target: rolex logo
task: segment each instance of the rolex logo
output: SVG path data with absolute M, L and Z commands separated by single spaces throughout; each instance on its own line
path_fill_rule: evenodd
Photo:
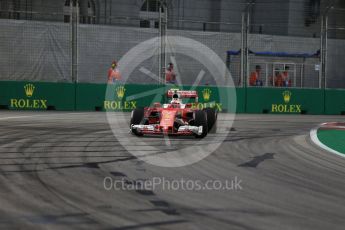
M 35 89 L 35 86 L 32 84 L 28 84 L 24 86 L 25 93 L 27 97 L 32 97 Z
M 209 101 L 211 96 L 212 91 L 209 89 L 204 89 L 202 92 L 204 100 L 207 101 Z
M 292 93 L 289 91 L 284 91 L 283 94 L 284 101 L 285 103 L 289 103 L 291 98 Z
M 116 93 L 118 98 L 121 99 L 124 97 L 125 93 L 126 90 L 124 86 L 120 86 L 116 88 Z

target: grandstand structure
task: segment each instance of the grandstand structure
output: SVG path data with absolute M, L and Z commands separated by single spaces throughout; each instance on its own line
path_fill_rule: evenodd
M 345 2 L 337 0 L 160 0 L 1 0 L 0 5 L 0 30 L 1 34 L 0 45 L 0 67 L 1 73 L 0 80 L 25 80 L 62 82 L 84 82 L 101 83 L 105 81 L 105 74 L 112 60 L 118 60 L 137 44 L 152 38 L 166 36 L 182 36 L 193 39 L 209 47 L 225 62 L 229 62 L 228 51 L 240 51 L 239 55 L 231 60 L 230 71 L 237 86 L 245 86 L 248 75 L 258 63 L 265 67 L 264 80 L 266 87 L 270 87 L 269 78 L 279 66 L 291 65 L 295 80 L 294 87 L 322 88 L 345 88 L 345 68 L 341 62 L 345 57 Z M 191 84 L 202 68 L 202 64 L 183 55 L 175 54 L 167 39 L 165 43 L 158 43 L 151 57 L 140 64 L 153 74 L 161 77 L 167 62 L 179 59 L 178 68 L 183 84 Z M 144 83 L 156 83 L 154 79 L 145 77 L 140 68 L 133 71 L 133 77 L 130 81 Z M 292 57 L 253 55 L 253 53 L 266 53 L 317 54 L 310 57 L 292 58 Z M 208 72 L 201 84 L 215 84 Z M 161 55 L 163 49 L 165 55 Z

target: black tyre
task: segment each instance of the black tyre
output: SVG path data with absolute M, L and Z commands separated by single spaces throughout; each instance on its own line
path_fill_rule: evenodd
M 203 128 L 202 134 L 200 135 L 195 135 L 196 138 L 205 138 L 203 137 L 207 136 L 208 130 L 207 118 L 207 114 L 204 111 L 200 110 L 196 110 L 193 115 L 194 117 L 194 122 L 193 122 L 195 126 L 202 126 Z
M 213 131 L 214 132 L 216 127 L 217 113 L 215 109 L 213 108 L 205 108 L 204 110 L 207 116 L 208 130 L 209 132 Z
M 140 108 L 139 108 L 132 110 L 131 117 L 130 126 L 134 125 L 138 125 L 141 124 L 142 121 L 144 117 L 144 109 Z M 132 133 L 138 136 L 143 136 L 143 134 L 139 132 L 135 129 L 131 129 Z

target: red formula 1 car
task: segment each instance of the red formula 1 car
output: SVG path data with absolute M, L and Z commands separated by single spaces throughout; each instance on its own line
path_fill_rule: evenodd
M 142 109 L 138 108 L 132 111 L 131 116 L 130 127 L 131 131 L 134 135 L 141 136 L 145 134 L 153 135 L 157 134 L 166 135 L 193 135 L 197 138 L 204 138 L 208 133 L 216 125 L 217 113 L 215 109 L 209 108 L 201 110 L 197 109 L 198 95 L 196 91 L 191 91 L 169 90 L 167 93 L 168 100 L 172 100 L 167 104 L 155 103 L 153 107 L 149 107 Z M 189 103 L 183 104 L 183 99 L 190 100 Z M 190 102 L 192 100 L 194 100 L 194 104 Z

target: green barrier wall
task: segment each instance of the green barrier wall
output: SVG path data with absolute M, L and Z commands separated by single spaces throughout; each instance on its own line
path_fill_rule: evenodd
M 236 90 L 237 98 L 237 113 L 243 113 L 247 112 L 245 110 L 246 104 L 245 89 L 241 88 L 237 88 Z
M 263 113 L 286 114 L 324 114 L 324 90 L 314 89 L 294 89 L 260 88 L 247 88 L 246 103 L 246 113 Z
M 65 111 L 75 110 L 75 84 L 69 83 L 53 83 L 31 82 L 22 82 L 0 81 L 0 104 L 1 108 L 5 109 L 18 110 L 55 110 L 53 109 Z
M 339 114 L 345 115 L 345 90 L 326 90 L 325 93 L 325 114 L 330 115 L 341 115 Z
M 105 99 L 106 85 L 102 84 L 85 84 L 81 83 L 76 85 L 76 110 L 81 111 L 94 111 L 97 107 L 102 108 Z
M 161 89 L 156 85 L 118 85 L 96 84 L 77 84 L 76 89 L 76 109 L 83 111 L 97 110 L 102 111 L 119 111 L 121 110 L 130 111 L 134 108 L 139 107 L 143 107 L 151 105 L 151 102 L 154 101 L 160 102 L 162 99 L 163 89 Z
M 117 111 L 121 110 L 130 111 L 134 108 L 149 106 L 154 102 L 159 102 L 163 103 L 166 101 L 165 94 L 168 89 L 175 88 L 171 86 L 164 87 L 155 85 L 119 85 L 91 84 L 79 83 L 79 84 L 67 83 L 20 82 L 0 81 L 0 108 L 4 109 L 21 110 L 45 110 L 52 109 L 70 111 L 74 110 L 81 111 Z M 235 88 L 203 86 L 196 88 L 199 95 L 199 108 L 214 107 L 223 112 L 252 113 L 296 114 L 324 114 L 335 115 L 344 114 L 345 108 L 345 90 L 294 89 L 270 88 Z M 185 86 L 181 89 L 194 89 L 190 86 Z
M 97 110 L 102 111 L 119 111 L 121 110 L 130 111 L 135 108 L 149 106 L 156 102 L 164 103 L 167 100 L 165 94 L 168 90 L 177 87 L 169 86 L 164 87 L 156 85 L 137 85 L 133 84 L 129 85 L 118 85 L 96 84 L 77 84 L 76 89 L 76 109 L 83 111 Z M 228 100 L 228 98 L 236 98 L 233 96 L 238 90 L 238 96 L 241 103 L 237 105 L 237 112 L 244 112 L 244 100 L 242 97 L 243 93 L 243 89 L 238 89 L 222 87 L 197 87 L 199 98 L 199 104 L 196 106 L 201 109 L 208 107 L 213 107 L 223 112 L 235 112 L 236 100 Z M 179 89 L 189 90 L 193 87 L 190 86 L 185 86 Z

